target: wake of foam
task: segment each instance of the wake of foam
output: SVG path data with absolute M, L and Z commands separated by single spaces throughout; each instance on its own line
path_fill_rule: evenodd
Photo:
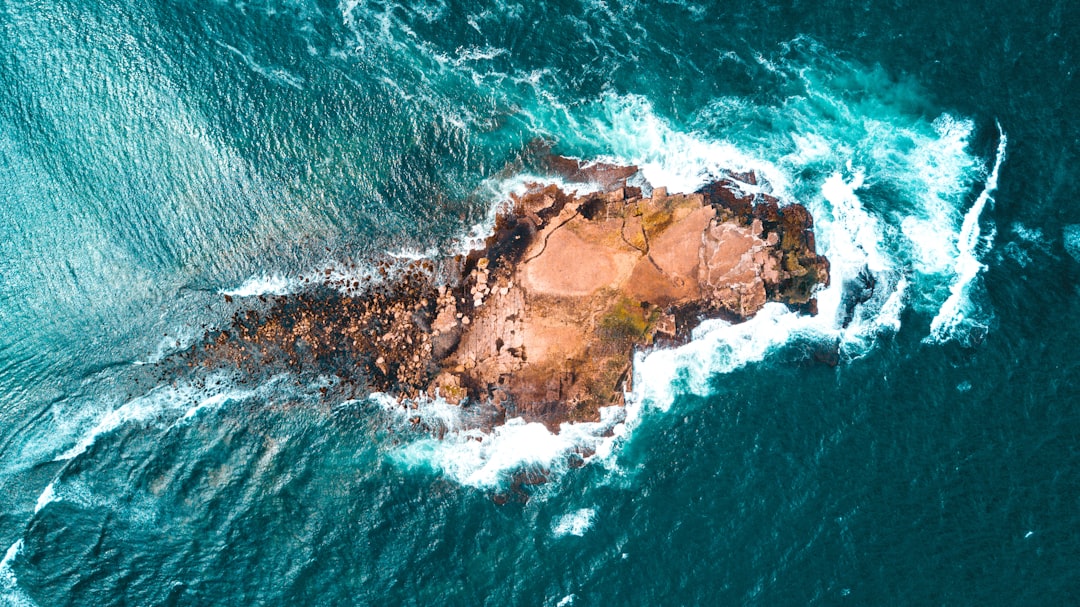
M 421 404 L 418 410 L 425 415 L 438 415 L 448 430 L 442 438 L 424 438 L 395 449 L 391 458 L 406 466 L 432 468 L 465 485 L 484 488 L 502 487 L 517 469 L 540 468 L 557 475 L 568 455 L 577 452 L 595 453 L 587 459 L 613 465 L 618 443 L 633 430 L 649 410 L 668 411 L 680 394 L 692 393 L 704 396 L 711 392 L 710 382 L 717 376 L 765 359 L 770 352 L 797 339 L 839 345 L 846 358 L 857 357 L 870 351 L 880 334 L 901 330 L 901 317 L 912 291 L 929 288 L 911 272 L 919 257 L 903 257 L 904 248 L 895 240 L 906 238 L 897 225 L 888 223 L 889 215 L 869 210 L 858 197 L 870 167 L 854 167 L 849 161 L 845 168 L 832 171 L 820 183 L 815 197 L 805 201 L 814 210 L 819 247 L 831 264 L 832 283 L 818 292 L 818 315 L 801 315 L 778 303 L 767 304 L 755 317 L 735 325 L 718 320 L 706 321 L 694 331 L 691 342 L 678 348 L 640 353 L 634 362 L 634 393 L 628 395 L 625 407 L 603 409 L 600 423 L 564 423 L 556 435 L 540 424 L 513 419 L 489 432 L 464 429 L 455 418 L 455 407 L 444 404 Z M 694 135 L 674 137 L 684 149 L 698 149 L 702 155 L 718 153 L 714 161 L 670 155 L 672 166 L 664 166 L 664 156 L 646 148 L 634 158 L 613 157 L 608 160 L 624 164 L 653 157 L 653 180 L 673 179 L 685 190 L 692 190 L 732 158 L 726 145 L 703 142 L 691 145 Z M 873 295 L 847 314 L 848 297 L 845 286 L 866 271 L 874 278 Z M 794 178 L 772 176 L 769 183 L 793 183 Z M 647 145 L 671 145 L 673 140 L 660 137 Z M 949 237 L 936 233 L 931 238 L 945 242 Z M 925 290 L 917 294 L 921 299 L 933 293 Z M 771 172 L 779 169 L 765 163 Z
M 839 333 L 832 320 L 823 314 L 816 316 L 801 315 L 791 311 L 784 304 L 768 303 L 753 317 L 744 322 L 733 324 L 720 320 L 706 320 L 694 331 L 691 342 L 677 348 L 656 350 L 637 355 L 634 365 L 634 402 L 664 411 L 669 410 L 678 395 L 687 393 L 706 395 L 711 392 L 710 381 L 718 375 L 727 373 L 764 359 L 769 352 L 797 337 L 810 339 L 833 338 Z
M 13 573 L 10 566 L 11 563 L 20 552 L 24 541 L 20 539 L 10 546 L 7 550 L 4 557 L 0 562 L 0 583 L 9 588 L 14 587 L 15 582 Z
M 40 512 L 45 506 L 57 500 L 55 489 L 56 480 L 55 479 L 47 485 L 47 486 L 39 496 L 36 502 L 34 512 L 36 514 Z
M 119 496 L 112 494 L 103 494 L 96 492 L 89 486 L 78 479 L 61 482 L 60 476 L 54 478 L 38 497 L 34 512 L 35 517 L 49 505 L 60 502 L 64 502 L 85 510 L 100 511 L 108 511 L 113 516 L 129 522 L 144 525 L 151 524 L 156 515 L 156 508 L 152 498 L 144 497 L 118 499 Z

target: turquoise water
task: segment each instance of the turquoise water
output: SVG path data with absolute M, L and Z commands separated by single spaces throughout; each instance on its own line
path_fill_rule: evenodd
M 1080 9 L 1072 3 L 815 2 L 789 5 L 569 2 L 522 4 L 326 2 L 49 2 L 0 3 L 0 545 L 0 603 L 16 605 L 418 604 L 657 605 L 1027 605 L 1065 604 L 1080 593 L 1080 467 L 1076 322 L 1080 252 L 1078 79 Z M 528 178 L 528 151 L 540 137 L 572 157 L 638 164 L 653 183 L 690 192 L 722 168 L 756 168 L 782 193 L 810 207 L 835 276 L 815 319 L 771 307 L 746 325 L 706 324 L 686 348 L 639 355 L 628 415 L 552 433 L 515 423 L 478 442 L 445 405 L 426 403 L 420 413 L 448 429 L 442 441 L 419 432 L 379 399 L 341 401 L 321 394 L 328 377 L 282 374 L 263 380 L 171 368 L 162 362 L 267 293 L 293 292 L 317 275 L 354 276 L 379 255 L 451 255 L 482 230 L 496 201 Z M 552 480 L 501 506 L 514 472 L 543 469 Z M 584 468 L 567 470 L 565 454 L 579 446 L 598 450 Z M 872 297 L 849 307 L 859 273 L 875 277 Z M 814 361 L 823 345 L 841 352 L 837 367 Z

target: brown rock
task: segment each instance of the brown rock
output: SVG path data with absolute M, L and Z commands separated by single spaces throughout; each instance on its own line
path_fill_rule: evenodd
M 630 363 L 634 349 L 679 343 L 700 318 L 717 315 L 736 320 L 751 317 L 768 301 L 781 301 L 808 313 L 815 310 L 814 291 L 828 280 L 828 261 L 816 254 L 810 213 L 798 204 L 780 205 L 756 174 L 730 175 L 692 194 L 673 194 L 658 186 L 647 199 L 626 182 L 637 169 L 591 164 L 550 155 L 547 166 L 575 179 L 606 183 L 608 192 L 576 197 L 550 185 L 513 197 L 482 249 L 438 264 L 425 260 L 398 267 L 383 265 L 377 270 L 386 282 L 365 292 L 344 296 L 308 293 L 278 298 L 267 312 L 237 312 L 233 330 L 216 332 L 189 356 L 238 364 L 254 373 L 273 373 L 276 366 L 316 369 L 342 377 L 342 390 L 379 390 L 405 397 L 423 393 L 457 404 L 467 401 L 489 409 L 485 424 L 517 415 L 556 428 L 566 420 L 597 420 L 599 407 L 621 403 L 630 375 Z

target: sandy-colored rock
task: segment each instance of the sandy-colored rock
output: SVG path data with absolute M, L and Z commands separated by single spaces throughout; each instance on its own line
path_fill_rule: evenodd
M 339 377 L 341 386 L 384 391 L 409 399 L 423 394 L 477 407 L 487 424 L 516 415 L 557 428 L 562 421 L 597 419 L 599 407 L 621 403 L 634 349 L 680 343 L 701 318 L 720 316 L 737 321 L 754 315 L 767 301 L 780 301 L 812 314 L 815 289 L 828 282 L 828 261 L 816 254 L 810 214 L 798 204 L 780 205 L 753 174 L 727 176 L 693 194 L 671 193 L 659 186 L 643 198 L 636 169 L 555 159 L 550 164 L 578 179 L 602 181 L 606 191 L 577 197 L 550 185 L 513 197 L 482 249 L 453 259 L 380 267 L 383 282 L 359 296 L 306 293 L 279 298 L 264 312 L 238 312 L 230 330 L 207 334 L 206 343 L 189 354 L 203 356 L 199 364 L 229 360 L 255 373 L 272 373 L 276 366 L 317 369 L 320 374 Z
M 613 288 L 627 279 L 636 261 L 636 255 L 594 242 L 585 240 L 574 231 L 565 227 L 554 230 L 546 239 L 546 245 L 534 258 L 523 264 L 519 279 L 524 287 L 531 292 L 561 296 L 587 296 L 601 288 Z

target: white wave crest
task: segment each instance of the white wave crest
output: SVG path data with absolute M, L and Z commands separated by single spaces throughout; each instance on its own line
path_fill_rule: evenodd
M 661 410 L 669 410 L 678 394 L 687 393 L 706 395 L 711 391 L 709 382 L 719 374 L 728 373 L 751 363 L 764 359 L 771 350 L 786 343 L 798 335 L 810 336 L 834 333 L 831 320 L 824 317 L 799 315 L 778 303 L 769 303 L 753 317 L 745 322 L 733 324 L 720 320 L 706 320 L 693 333 L 693 340 L 679 348 L 657 350 L 637 355 L 634 365 L 634 401 Z
M 596 105 L 594 115 L 577 123 L 576 127 L 588 133 L 592 144 L 609 151 L 598 156 L 599 161 L 638 167 L 650 184 L 667 187 L 670 192 L 693 192 L 724 171 L 746 172 L 754 171 L 768 181 L 774 192 L 786 196 L 790 180 L 782 170 L 763 156 L 728 140 L 713 138 L 701 133 L 682 131 L 657 114 L 651 103 L 644 96 L 605 94 Z
M 74 445 L 55 457 L 54 461 L 70 460 L 83 454 L 101 437 L 125 425 L 135 423 L 156 423 L 171 426 L 187 421 L 202 411 L 219 407 L 225 403 L 247 399 L 257 396 L 267 396 L 287 385 L 287 375 L 278 375 L 254 389 L 241 390 L 236 388 L 232 377 L 224 374 L 212 376 L 199 386 L 188 383 L 158 386 L 146 394 L 131 400 L 98 416 L 94 425 L 84 432 Z
M 107 510 L 113 515 L 128 522 L 145 525 L 152 523 L 156 515 L 156 509 L 150 498 L 120 499 L 115 494 L 102 494 L 94 491 L 91 487 L 79 480 L 69 480 L 58 485 L 61 480 L 57 476 L 46 488 L 38 498 L 34 513 L 38 514 L 50 504 L 64 502 L 79 508 L 98 511 Z
M 254 297 L 270 295 L 277 296 L 295 294 L 306 288 L 321 286 L 329 287 L 344 295 L 355 295 L 386 278 L 371 264 L 357 261 L 335 261 L 326 262 L 313 269 L 291 275 L 280 273 L 250 277 L 234 289 L 221 289 L 217 293 L 233 297 Z M 438 252 L 433 249 L 418 251 L 406 249 L 386 253 L 388 258 L 408 262 L 432 257 Z M 394 270 L 392 266 L 384 269 Z
M 941 342 L 954 337 L 965 326 L 969 327 L 978 321 L 969 314 L 971 307 L 969 293 L 972 283 L 985 266 L 981 263 L 980 258 L 985 251 L 989 249 L 993 237 L 980 238 L 981 231 L 979 221 L 984 209 L 993 204 L 998 180 L 999 171 L 1006 155 L 1007 137 L 998 124 L 999 140 L 994 165 L 981 193 L 965 215 L 957 243 L 958 254 L 955 260 L 953 271 L 955 278 L 950 288 L 950 295 L 941 306 L 936 316 L 932 319 L 929 341 Z
M 46 505 L 58 500 L 55 491 L 55 485 L 56 481 L 55 479 L 47 485 L 47 486 L 39 496 L 36 502 L 34 512 L 36 514 L 40 512 Z
M 436 248 L 430 247 L 423 251 L 419 251 L 414 249 L 403 249 L 396 251 L 389 252 L 388 256 L 395 259 L 400 259 L 410 261 L 418 261 L 424 259 L 431 259 L 437 256 L 439 252 Z
M 267 276 L 250 277 L 237 287 L 233 289 L 219 291 L 220 294 L 235 297 L 253 297 L 263 295 L 285 295 L 294 292 L 297 288 L 295 281 L 278 274 Z
M 8 548 L 4 557 L 0 562 L 0 601 L 12 607 L 36 607 L 36 603 L 18 586 L 18 581 L 11 564 L 21 551 L 25 540 L 19 539 Z

